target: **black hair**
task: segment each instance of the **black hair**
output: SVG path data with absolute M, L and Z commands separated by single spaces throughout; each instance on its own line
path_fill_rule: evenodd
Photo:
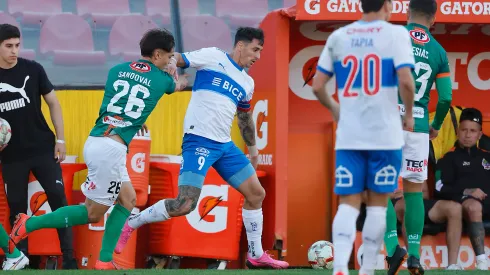
M 476 122 L 481 125 L 482 125 L 482 112 L 475 108 L 467 108 L 463 110 L 460 116 L 460 120 L 459 121 L 461 122 L 466 120 Z
M 0 43 L 1 43 L 6 40 L 14 38 L 19 38 L 20 40 L 20 32 L 19 28 L 13 25 L 9 24 L 0 24 Z
M 140 49 L 142 57 L 151 57 L 155 50 L 159 49 L 163 50 L 167 52 L 171 52 L 175 46 L 175 42 L 174 37 L 168 30 L 164 29 L 149 29 L 144 35 L 140 41 Z
M 411 14 L 417 16 L 423 16 L 430 20 L 434 17 L 438 9 L 436 0 L 411 0 L 409 4 L 409 9 Z
M 386 1 L 392 2 L 390 1 L 392 0 L 361 0 L 361 2 L 363 13 L 377 12 L 380 11 Z
M 236 46 L 238 42 L 243 41 L 241 42 L 249 43 L 253 41 L 253 39 L 255 39 L 259 40 L 259 45 L 263 46 L 264 44 L 264 34 L 263 30 L 259 28 L 245 27 L 239 27 L 236 32 L 235 37 L 234 45 Z

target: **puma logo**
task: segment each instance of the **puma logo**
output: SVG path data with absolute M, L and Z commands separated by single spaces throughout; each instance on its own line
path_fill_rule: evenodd
M 27 75 L 24 81 L 24 83 L 22 87 L 20 88 L 13 87 L 13 86 L 7 83 L 0 83 L 0 93 L 4 92 L 19 93 L 23 98 L 27 100 L 28 103 L 30 103 L 30 99 L 28 97 L 25 90 L 26 83 L 30 77 Z

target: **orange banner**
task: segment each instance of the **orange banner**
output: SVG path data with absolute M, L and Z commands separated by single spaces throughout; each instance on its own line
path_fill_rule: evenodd
M 479 108 L 486 116 L 490 115 L 490 107 L 488 103 L 490 99 L 490 52 L 488 48 L 490 41 L 490 26 L 477 24 L 446 24 L 438 23 L 433 26 L 431 32 L 437 40 L 445 49 L 447 53 L 450 67 L 453 92 L 453 105 Z M 318 117 L 318 113 L 326 113 L 325 108 L 319 104 L 312 92 L 311 87 L 312 79 L 316 72 L 317 61 L 328 37 L 334 30 L 347 24 L 346 22 L 304 22 L 292 21 L 291 26 L 290 42 L 289 51 L 290 55 L 289 74 L 289 89 L 295 96 L 289 100 L 298 101 L 290 111 L 296 114 L 290 118 L 303 124 L 307 121 L 325 122 L 330 119 L 326 114 Z M 434 86 L 428 111 L 434 111 L 437 103 L 437 93 Z M 327 90 L 332 93 L 336 92 L 335 81 L 330 81 L 327 85 Z
M 297 11 L 296 20 L 306 20 L 351 21 L 360 19 L 362 13 L 361 0 L 297 0 Z M 490 23 L 490 0 L 474 1 L 438 0 L 438 10 L 436 16 L 437 22 L 466 23 Z M 391 19 L 393 21 L 406 21 L 408 6 L 410 1 L 393 0 L 393 13 Z
M 422 265 L 424 265 L 426 270 L 429 269 L 437 269 L 446 268 L 448 265 L 448 250 L 445 233 L 444 232 L 434 236 L 428 235 L 424 235 L 421 241 L 420 261 Z M 458 257 L 458 263 L 466 270 L 471 270 L 475 269 L 476 260 L 476 256 L 472 248 L 471 242 L 467 236 L 462 236 Z M 361 256 L 363 252 L 362 237 L 362 233 L 357 231 L 353 251 L 355 262 L 355 268 L 359 270 L 361 261 Z M 379 270 L 385 270 L 388 268 L 385 260 L 386 253 L 383 244 L 382 249 L 378 255 L 376 269 Z M 485 251 L 489 251 L 490 237 L 485 237 Z M 403 247 L 403 242 L 402 238 L 399 238 L 399 242 Z M 404 263 L 401 269 L 406 269 L 406 263 Z

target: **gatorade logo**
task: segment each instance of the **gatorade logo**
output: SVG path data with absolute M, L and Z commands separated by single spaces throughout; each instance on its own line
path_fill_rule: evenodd
M 200 232 L 209 234 L 221 232 L 227 229 L 228 207 L 225 205 L 228 200 L 229 190 L 228 192 L 229 185 L 205 185 L 203 186 L 200 197 L 197 203 L 197 207 L 192 212 L 185 216 L 191 227 Z
M 132 157 L 131 162 L 131 166 L 134 171 L 138 173 L 143 173 L 145 169 L 145 154 L 143 153 L 137 153 Z
M 304 8 L 307 13 L 313 15 L 319 14 L 320 12 L 320 0 L 306 0 L 304 3 Z
M 416 30 L 411 30 L 409 33 L 411 37 L 416 43 L 423 44 L 427 43 L 430 41 L 430 37 L 429 36 L 424 30 L 420 29 L 414 29 Z

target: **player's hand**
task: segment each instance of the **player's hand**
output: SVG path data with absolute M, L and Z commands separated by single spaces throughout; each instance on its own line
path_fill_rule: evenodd
M 188 80 L 187 79 L 188 75 L 186 74 L 182 75 L 181 75 L 179 79 L 176 82 L 175 91 L 181 91 L 186 88 L 188 84 Z
M 259 151 L 258 151 L 256 146 L 255 145 L 253 146 L 248 146 L 248 152 L 250 157 L 250 161 L 254 169 L 256 170 L 259 162 Z
M 257 155 L 255 156 L 250 156 L 250 161 L 254 169 L 256 170 L 258 166 L 259 160 L 259 156 Z
M 57 160 L 57 163 L 60 163 L 65 160 L 66 156 L 66 145 L 63 143 L 56 143 L 55 148 L 54 156 Z
M 435 130 L 431 125 L 429 131 L 429 136 L 430 140 L 432 140 L 436 138 L 438 136 L 439 130 Z
M 0 147 L 0 152 L 4 150 L 8 145 L 9 144 L 5 144 L 1 146 Z
M 146 124 L 143 124 L 141 128 L 137 133 L 138 136 L 144 136 L 146 132 L 147 134 L 148 132 L 148 128 Z
M 396 189 L 390 197 L 392 199 L 399 199 L 403 197 L 403 190 L 399 189 L 397 189 L 397 191 Z
M 173 76 L 176 81 L 180 78 L 179 77 L 176 62 L 177 62 L 175 58 L 172 58 L 168 65 L 167 66 L 165 70 L 168 73 L 172 76 Z
M 414 125 L 414 120 L 413 116 L 409 115 L 405 115 L 403 119 L 403 129 L 406 131 L 413 131 Z
M 480 188 L 472 188 L 468 189 L 465 189 L 463 193 L 465 195 L 473 197 L 482 201 L 487 197 L 487 194 L 483 192 Z

